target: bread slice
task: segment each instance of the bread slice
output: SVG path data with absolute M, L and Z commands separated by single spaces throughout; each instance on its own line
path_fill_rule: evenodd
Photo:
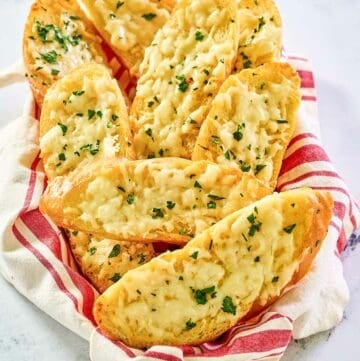
M 50 88 L 45 98 L 40 121 L 40 148 L 46 174 L 51 181 L 55 176 L 66 175 L 85 161 L 90 160 L 109 157 L 120 157 L 133 158 L 133 154 L 127 109 L 117 82 L 111 76 L 108 69 L 101 65 L 93 63 L 81 66 L 60 80 Z
M 154 255 L 154 250 L 152 244 L 119 241 L 108 239 L 99 239 L 85 233 L 76 231 L 68 232 L 69 242 L 74 256 L 81 269 L 82 273 L 86 276 L 97 289 L 101 293 L 120 279 L 128 271 L 148 262 Z
M 277 299 L 286 289 L 300 280 L 309 270 L 326 234 L 331 217 L 332 199 L 329 193 L 314 191 L 310 189 L 299 189 L 292 191 L 271 195 L 227 217 L 189 242 L 183 249 L 163 254 L 143 266 L 129 272 L 118 282 L 97 299 L 94 309 L 94 316 L 101 329 L 113 339 L 122 341 L 131 347 L 142 348 L 157 345 L 196 345 L 214 339 L 233 326 L 255 310 L 259 311 L 264 309 Z
M 23 53 L 24 61 L 27 71 L 27 76 L 35 98 L 38 104 L 41 106 L 43 99 L 48 88 L 57 80 L 61 78 L 79 65 L 93 61 L 102 64 L 107 64 L 106 55 L 102 48 L 102 41 L 93 25 L 87 19 L 75 0 L 36 0 L 32 5 L 26 22 L 23 39 Z
M 235 59 L 238 40 L 238 33 L 239 25 L 235 0 L 180 0 L 170 18 L 163 27 L 157 33 L 150 47 L 146 49 L 144 60 L 141 67 L 136 96 L 132 105 L 130 114 L 134 136 L 137 159 L 144 159 L 158 157 L 181 157 L 190 159 L 191 155 L 200 127 L 208 112 L 212 101 L 222 83 L 230 73 Z
M 225 81 L 213 103 L 208 116 L 201 128 L 192 159 L 197 160 L 207 160 L 222 164 L 230 165 L 254 175 L 272 188 L 275 188 L 283 157 L 287 147 L 294 133 L 297 121 L 297 113 L 300 102 L 300 80 L 295 70 L 289 65 L 285 63 L 268 63 L 258 68 L 244 70 L 237 74 L 231 76 Z
M 235 73 L 247 68 L 254 68 L 268 62 L 278 61 L 280 59 L 282 43 L 282 23 L 279 11 L 274 0 L 237 0 L 239 17 L 240 17 L 240 33 L 238 53 L 234 69 Z
M 101 0 L 78 0 L 85 10 L 88 15 L 95 25 L 97 29 L 127 67 L 132 75 L 139 76 L 139 67 L 144 55 L 144 51 L 151 43 L 157 30 L 162 27 L 169 17 L 176 0 L 155 0 L 133 1 Z
M 81 170 L 73 172 L 69 177 L 58 177 L 49 185 L 40 202 L 41 211 L 49 215 L 58 226 L 91 233 L 98 237 L 140 242 L 151 242 L 160 241 L 179 244 L 189 241 L 192 237 L 229 214 L 269 194 L 269 190 L 253 177 L 231 167 L 222 166 L 203 161 L 195 162 L 178 158 L 165 158 L 148 160 L 124 162 L 116 159 L 89 164 Z

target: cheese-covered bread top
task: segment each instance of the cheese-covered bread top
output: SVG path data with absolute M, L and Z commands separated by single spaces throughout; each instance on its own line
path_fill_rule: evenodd
M 152 43 L 145 51 L 145 57 L 141 67 L 136 96 L 131 109 L 131 120 L 135 135 L 134 139 L 137 159 L 172 156 L 177 157 L 190 158 L 200 126 L 206 116 L 212 101 L 222 83 L 230 73 L 235 58 L 238 41 L 239 23 L 235 0 L 180 0 L 170 18 L 157 33 Z
M 213 103 L 208 116 L 201 128 L 192 159 L 197 160 L 203 159 L 222 164 L 231 165 L 247 173 L 255 175 L 258 179 L 275 188 L 283 157 L 296 126 L 297 118 L 297 112 L 300 102 L 300 81 L 296 72 L 290 65 L 283 63 L 268 63 L 258 68 L 244 70 L 237 74 L 231 76 L 225 81 Z
M 234 71 L 237 72 L 243 69 L 250 68 L 254 68 L 268 62 L 276 61 L 280 59 L 282 42 L 282 23 L 280 15 L 274 0 L 235 0 L 237 1 L 240 24 L 238 53 L 235 65 Z
M 144 265 L 129 272 L 118 282 L 97 299 L 94 309 L 94 316 L 101 329 L 113 339 L 120 340 L 132 347 L 141 348 L 157 345 L 196 345 L 214 339 L 233 326 L 240 320 L 256 311 L 261 311 L 275 301 L 290 286 L 294 284 L 308 272 L 327 232 L 333 203 L 330 193 L 302 189 L 271 195 L 225 218 L 190 241 L 183 249 L 163 254 Z
M 82 272 L 91 282 L 97 289 L 101 293 L 122 278 L 124 274 L 128 271 L 146 263 L 154 256 L 154 250 L 152 244 L 119 241 L 108 239 L 99 239 L 85 233 L 76 231 L 68 231 L 69 242 L 75 259 L 79 265 Z
M 78 165 L 87 160 L 117 156 L 131 158 L 133 157 L 130 128 L 129 127 L 127 109 L 122 95 L 116 80 L 112 79 L 108 69 L 101 65 L 94 63 L 79 67 L 52 86 L 47 93 L 44 102 L 40 122 L 40 148 L 46 174 L 51 180 L 56 176 L 64 175 L 75 169 Z
M 174 6 L 175 0 L 126 0 L 122 1 L 114 0 L 78 0 L 81 5 L 83 5 L 87 13 L 94 23 L 98 30 L 111 46 L 133 75 L 139 76 L 139 67 L 144 57 L 144 51 L 151 43 L 157 30 L 162 27 L 169 17 Z
M 48 0 L 36 0 L 32 6 L 26 22 L 23 41 L 23 54 L 28 78 L 37 102 L 41 105 L 47 89 L 56 81 L 68 73 L 79 65 L 93 61 L 99 63 L 107 64 L 106 56 L 101 46 L 102 41 L 93 25 L 89 22 L 75 0 L 60 0 L 56 1 Z
M 148 242 L 161 241 L 172 243 L 183 243 L 189 241 L 192 237 L 229 214 L 268 194 L 269 190 L 258 182 L 253 176 L 243 175 L 240 170 L 203 161 L 195 162 L 178 158 L 165 158 L 152 160 L 132 161 L 111 160 L 94 163 L 74 172 L 68 177 L 58 177 L 49 185 L 40 202 L 42 212 L 47 213 L 58 226 L 83 231 L 102 237 L 132 241 Z

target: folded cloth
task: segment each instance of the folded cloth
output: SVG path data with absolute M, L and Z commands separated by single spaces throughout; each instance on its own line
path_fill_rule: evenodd
M 260 360 L 279 361 L 292 337 L 301 338 L 333 327 L 339 323 L 349 296 L 347 286 L 343 277 L 342 266 L 339 256 L 344 249 L 351 234 L 359 226 L 359 209 L 350 195 L 346 186 L 335 170 L 321 144 L 313 75 L 307 60 L 299 57 L 289 56 L 285 59 L 296 68 L 301 78 L 302 101 L 297 129 L 286 153 L 278 183 L 278 192 L 304 186 L 331 191 L 335 201 L 334 213 L 326 240 L 311 272 L 295 287 L 289 291 L 268 310 L 258 317 L 244 325 L 235 326 L 218 340 L 195 347 L 173 347 L 157 346 L 144 351 L 129 348 L 120 342 L 114 342 L 105 337 L 96 326 L 92 314 L 92 307 L 98 293 L 78 271 L 63 233 L 47 218 L 40 213 L 38 207 L 39 199 L 47 184 L 39 156 L 38 123 L 32 98 L 26 105 L 24 115 L 0 131 L 0 160 L 3 167 L 0 189 L 0 245 L 1 249 L 0 270 L 4 277 L 22 294 L 57 321 L 90 342 L 90 356 L 93 361 L 134 360 L 205 360 L 215 356 L 220 360 L 240 360 L 245 361 Z M 21 71 L 16 67 L 0 74 L 0 86 L 19 80 Z M 130 96 L 134 89 L 127 75 L 118 71 L 118 78 Z

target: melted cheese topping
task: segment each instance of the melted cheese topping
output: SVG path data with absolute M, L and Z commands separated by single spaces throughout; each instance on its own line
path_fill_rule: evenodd
M 151 244 L 147 244 L 106 239 L 99 239 L 82 232 L 72 231 L 69 234 L 69 239 L 73 254 L 80 266 L 82 271 L 91 281 L 100 292 L 102 292 L 119 280 L 128 271 L 148 262 L 154 256 L 154 251 Z
M 201 125 L 209 109 L 210 104 L 221 84 L 228 76 L 234 59 L 238 36 L 238 21 L 234 1 L 229 1 L 227 6 L 218 5 L 219 1 L 211 0 L 202 0 L 188 1 L 182 0 L 172 15 L 171 19 L 158 31 L 152 44 L 145 52 L 145 58 L 141 66 L 141 76 L 138 83 L 137 94 L 131 110 L 132 120 L 136 131 L 135 138 L 135 145 L 138 160 L 150 157 L 175 156 L 189 158 Z
M 282 32 L 280 16 L 273 0 L 237 0 L 238 6 L 238 11 L 240 19 L 240 34 L 238 51 L 238 55 L 234 70 L 236 72 L 246 68 L 254 68 L 268 62 L 279 60 L 281 51 L 282 39 Z
M 59 81 L 54 88 L 50 89 L 47 93 L 41 119 L 41 123 L 53 125 L 41 138 L 40 143 L 41 152 L 45 162 L 45 168 L 47 175 L 51 178 L 69 173 L 85 160 L 105 157 L 126 156 L 129 145 L 125 134 L 129 134 L 127 119 L 122 118 L 126 107 L 116 81 L 112 79 L 105 68 L 101 68 L 102 73 L 95 75 L 90 68 L 87 73 L 83 74 L 81 68 Z M 82 77 L 80 82 L 76 79 L 78 75 Z M 93 65 L 98 72 L 98 65 Z
M 104 58 L 99 49 L 100 40 L 94 33 L 90 32 L 83 21 L 75 14 L 71 14 L 67 12 L 63 12 L 60 14 L 56 14 L 57 19 L 55 23 L 45 23 L 36 19 L 34 19 L 31 38 L 26 42 L 33 59 L 33 67 L 36 72 L 30 76 L 36 79 L 41 74 L 47 80 L 45 85 L 51 85 L 54 80 L 62 77 L 80 65 L 93 61 L 99 63 L 104 63 Z M 98 43 L 96 47 L 93 44 Z
M 261 67 L 247 79 L 245 75 L 241 78 L 236 75 L 230 76 L 215 99 L 208 117 L 204 123 L 199 136 L 193 158 L 194 160 L 205 159 L 221 164 L 229 164 L 255 176 L 266 183 L 272 181 L 280 169 L 282 156 L 293 133 L 296 120 L 294 110 L 296 111 L 293 79 L 283 77 L 282 82 L 268 81 L 268 74 L 263 75 Z
M 266 195 L 269 191 L 265 188 L 253 177 L 242 176 L 240 171 L 205 162 L 194 162 L 176 159 L 164 159 L 160 161 L 151 160 L 147 161 L 126 162 L 108 166 L 96 165 L 83 178 L 81 174 L 74 176 L 75 183 L 69 188 L 67 180 L 59 180 L 60 184 L 50 185 L 48 197 L 61 197 L 65 223 L 72 222 L 72 227 L 119 239 L 144 240 L 150 241 L 160 240 L 183 243 L 225 216 Z M 51 206 L 48 198 L 47 203 Z
M 320 245 L 315 239 L 309 240 L 305 238 L 315 230 L 314 218 L 318 201 L 312 190 L 296 190 L 296 191 L 272 195 L 246 208 L 227 217 L 191 241 L 181 250 L 159 256 L 147 264 L 129 273 L 117 284 L 102 295 L 97 301 L 95 315 L 101 327 L 115 337 L 131 345 L 142 347 L 157 344 L 196 344 L 214 338 L 232 326 L 248 312 L 255 302 L 262 307 L 278 296 L 291 281 L 309 251 L 316 252 Z M 330 220 L 326 218 L 319 223 L 327 225 Z M 253 225 L 257 225 L 255 231 L 251 231 Z
M 150 45 L 158 29 L 162 27 L 169 17 L 169 11 L 163 5 L 161 1 L 148 1 L 138 0 L 124 1 L 120 2 L 115 0 L 94 0 L 90 4 L 86 1 L 82 1 L 88 9 L 90 13 L 95 13 L 94 19 L 96 24 L 100 31 L 104 32 L 110 43 L 127 64 L 133 74 L 138 74 L 141 61 L 143 60 L 145 48 Z M 102 24 L 96 22 L 99 16 Z

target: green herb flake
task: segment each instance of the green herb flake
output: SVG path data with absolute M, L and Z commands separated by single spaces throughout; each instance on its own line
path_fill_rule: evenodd
M 115 283 L 121 279 L 121 275 L 118 273 L 114 273 L 112 277 L 109 278 L 109 280 Z
M 291 224 L 293 225 L 290 225 L 282 229 L 286 232 L 286 233 L 291 234 L 296 226 L 296 224 Z
M 150 109 L 155 103 L 154 101 L 149 101 L 147 105 Z
M 262 171 L 266 166 L 267 165 L 261 164 L 257 164 L 255 170 L 255 175 L 256 175 Z
M 140 264 L 140 265 L 145 263 L 146 259 L 145 255 L 142 253 L 141 252 L 138 256 L 139 259 L 138 264 Z
M 51 69 L 51 75 L 55 76 L 59 74 L 60 72 L 60 70 L 55 69 Z
M 91 255 L 94 255 L 96 253 L 97 249 L 96 247 L 90 247 L 92 248 L 88 249 L 88 253 Z
M 65 136 L 67 132 L 68 128 L 67 126 L 61 123 L 58 123 L 59 128 L 60 127 L 63 134 L 63 136 Z
M 114 19 L 116 18 L 116 14 L 112 13 L 110 13 L 109 16 L 109 18 L 113 20 Z
M 193 252 L 190 256 L 192 258 L 196 260 L 198 257 L 199 251 L 197 251 Z
M 217 136 L 213 136 L 215 135 L 211 136 L 211 143 L 215 145 L 221 144 L 220 143 L 220 138 Z
M 164 213 L 162 209 L 160 208 L 153 208 L 152 212 L 153 212 L 152 218 L 154 219 L 163 218 L 164 218 Z
M 57 62 L 57 58 L 58 54 L 54 50 L 47 53 L 40 53 L 42 59 L 46 62 L 50 64 L 56 64 Z
M 153 129 L 149 128 L 145 131 L 146 135 L 149 135 L 147 136 L 152 137 L 152 130 Z
M 177 204 L 171 201 L 167 201 L 167 203 L 166 207 L 170 210 L 172 210 L 176 205 Z
M 96 115 L 96 111 L 91 109 L 88 109 L 88 120 L 90 120 Z
M 65 161 L 66 159 L 66 155 L 64 153 L 60 153 L 58 158 L 59 158 L 60 161 Z
M 186 80 L 185 75 L 178 75 L 180 76 L 176 76 L 176 78 L 179 82 L 178 85 L 178 89 L 182 92 L 186 92 L 189 86 L 189 85 Z
M 112 249 L 108 257 L 108 258 L 112 258 L 116 257 L 120 254 L 121 248 L 120 244 L 116 244 Z
M 217 200 L 217 201 L 226 199 L 227 198 L 215 195 L 209 194 L 208 197 L 209 198 L 213 200 Z
M 274 276 L 272 279 L 272 283 L 277 283 L 279 280 L 279 276 Z
M 119 117 L 118 115 L 114 114 L 112 114 L 111 119 L 112 117 L 112 121 L 116 121 Z
M 227 296 L 223 299 L 222 306 L 222 311 L 235 315 L 236 315 L 236 307 L 233 303 L 232 298 L 228 296 Z
M 241 161 L 240 162 L 240 168 L 242 172 L 249 172 L 251 170 L 251 166 L 246 163 L 247 162 Z
M 134 194 L 129 194 L 127 197 L 127 203 L 130 205 L 134 204 L 135 200 L 135 198 Z
M 254 258 L 254 262 L 256 263 L 260 262 L 260 256 L 258 256 Z
M 207 303 L 207 295 L 209 295 L 214 294 L 215 290 L 215 286 L 213 286 L 211 287 L 205 288 L 201 290 L 193 290 L 195 299 L 197 303 L 203 305 Z
M 228 149 L 224 154 L 225 159 L 230 160 L 230 153 Z
M 153 13 L 145 13 L 147 14 L 143 14 L 142 17 L 143 18 L 148 21 L 150 21 L 156 17 L 157 15 Z
M 288 120 L 277 120 L 276 122 L 279 124 L 287 124 L 288 122 Z
M 119 186 L 117 188 L 121 191 L 125 193 L 126 191 L 123 187 Z
M 74 91 L 71 93 L 75 96 L 80 96 L 84 94 L 86 92 L 83 90 L 76 90 L 78 91 Z
M 190 330 L 194 328 L 195 326 L 196 328 L 196 323 L 192 322 L 191 319 L 187 321 L 185 325 L 185 330 Z
M 202 188 L 201 184 L 197 181 L 195 181 L 194 186 L 196 188 L 202 189 Z
M 207 202 L 207 208 L 210 209 L 216 209 L 217 205 L 216 202 L 212 201 L 211 200 L 208 204 Z
M 121 1 L 118 1 L 116 5 L 116 8 L 117 10 L 124 5 L 125 2 Z
M 196 41 L 202 41 L 204 38 L 204 36 L 202 32 L 198 31 L 196 31 L 195 36 Z
M 237 141 L 238 141 L 242 140 L 243 136 L 243 133 L 241 131 L 241 126 L 239 125 L 238 124 L 237 129 L 233 134 L 233 138 Z

